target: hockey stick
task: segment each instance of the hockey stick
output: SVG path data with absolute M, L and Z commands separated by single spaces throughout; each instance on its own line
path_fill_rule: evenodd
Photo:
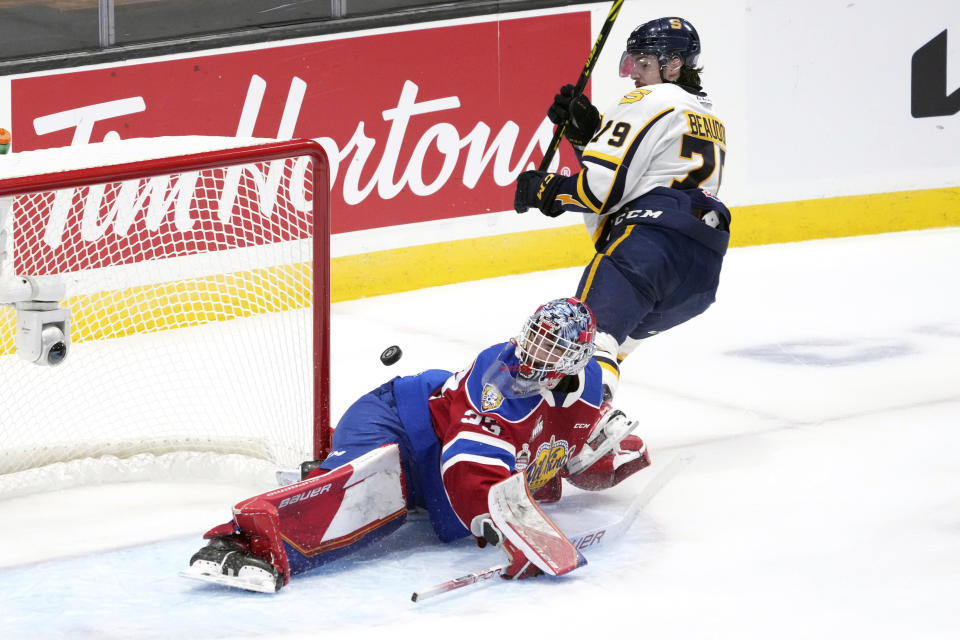
M 580 95 L 584 90 L 586 85 L 615 20 L 619 13 L 623 0 L 615 0 L 602 27 L 597 39 L 593 46 L 575 86 L 574 96 Z M 566 125 L 565 121 L 556 127 L 553 138 L 538 168 L 541 171 L 546 171 L 561 142 Z
M 633 500 L 620 519 L 612 524 L 592 529 L 568 538 L 579 551 L 619 538 L 630 528 L 641 512 L 665 485 L 691 462 L 693 456 L 678 456 L 669 462 L 644 488 Z M 501 564 L 478 572 L 472 573 L 414 592 L 411 597 L 412 602 L 419 602 L 428 598 L 484 581 L 499 576 L 510 564 Z
M 511 565 L 508 564 L 501 564 L 479 572 L 467 574 L 463 576 L 444 582 L 429 588 L 414 592 L 411 597 L 412 602 L 418 602 L 431 597 L 493 578 L 498 576 Z

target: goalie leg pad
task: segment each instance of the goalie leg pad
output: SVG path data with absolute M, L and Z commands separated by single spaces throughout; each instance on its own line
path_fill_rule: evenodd
M 234 521 L 210 530 L 205 537 L 212 538 L 210 546 L 227 544 L 268 564 L 279 578 L 281 585 L 286 584 L 291 576 L 324 564 L 398 528 L 405 520 L 407 510 L 398 447 L 393 444 L 373 450 L 327 473 L 259 495 L 238 503 L 234 508 Z M 215 573 L 211 565 L 198 565 L 204 568 L 194 573 Z M 231 586 L 250 587 L 221 580 L 210 580 Z M 220 564 L 220 574 L 224 575 L 225 565 Z M 204 559 L 195 555 L 191 562 Z M 216 554 L 216 550 L 207 550 L 207 554 Z
M 234 509 L 235 521 L 240 529 L 251 537 L 252 551 L 270 559 L 287 576 L 303 572 L 355 550 L 360 542 L 371 542 L 370 536 L 379 537 L 393 531 L 405 521 L 406 505 L 398 446 L 391 444 L 371 451 L 327 473 L 261 495 L 238 504 Z

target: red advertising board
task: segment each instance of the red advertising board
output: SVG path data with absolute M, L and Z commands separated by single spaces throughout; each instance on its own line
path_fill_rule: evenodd
M 580 12 L 389 33 L 15 79 L 11 82 L 12 124 L 18 151 L 122 138 L 186 135 L 252 136 L 284 139 L 300 137 L 317 139 L 328 153 L 331 167 L 332 228 L 335 233 L 512 209 L 513 179 L 529 162 L 537 163 L 553 132 L 544 114 L 558 86 L 576 79 L 590 46 L 590 13 Z M 561 164 L 573 162 L 568 154 Z

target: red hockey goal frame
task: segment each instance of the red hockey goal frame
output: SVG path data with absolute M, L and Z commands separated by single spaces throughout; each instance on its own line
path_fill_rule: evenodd
M 152 159 L 8 178 L 0 180 L 0 197 L 20 195 L 89 186 L 112 182 L 150 178 L 167 174 L 210 169 L 303 156 L 311 157 L 311 186 L 313 201 L 313 261 L 312 265 L 313 299 L 312 311 L 314 336 L 313 345 L 313 453 L 315 458 L 322 458 L 329 452 L 331 431 L 330 422 L 330 248 L 329 161 L 322 147 L 313 140 L 300 139 L 294 140 L 262 143 L 250 146 L 192 153 Z

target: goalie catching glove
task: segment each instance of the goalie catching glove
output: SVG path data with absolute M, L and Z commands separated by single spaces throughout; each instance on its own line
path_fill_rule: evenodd
M 567 481 L 581 489 L 593 491 L 607 489 L 618 484 L 628 477 L 650 465 L 650 456 L 642 439 L 638 436 L 630 435 L 620 442 L 614 450 L 598 459 L 594 464 L 575 475 L 565 475 Z
M 638 422 L 629 420 L 621 410 L 611 410 L 600 419 L 581 451 L 567 461 L 565 468 L 565 476 L 569 482 L 582 489 L 595 490 L 610 488 L 636 472 L 650 465 L 650 457 L 642 438 L 630 434 L 638 426 Z

